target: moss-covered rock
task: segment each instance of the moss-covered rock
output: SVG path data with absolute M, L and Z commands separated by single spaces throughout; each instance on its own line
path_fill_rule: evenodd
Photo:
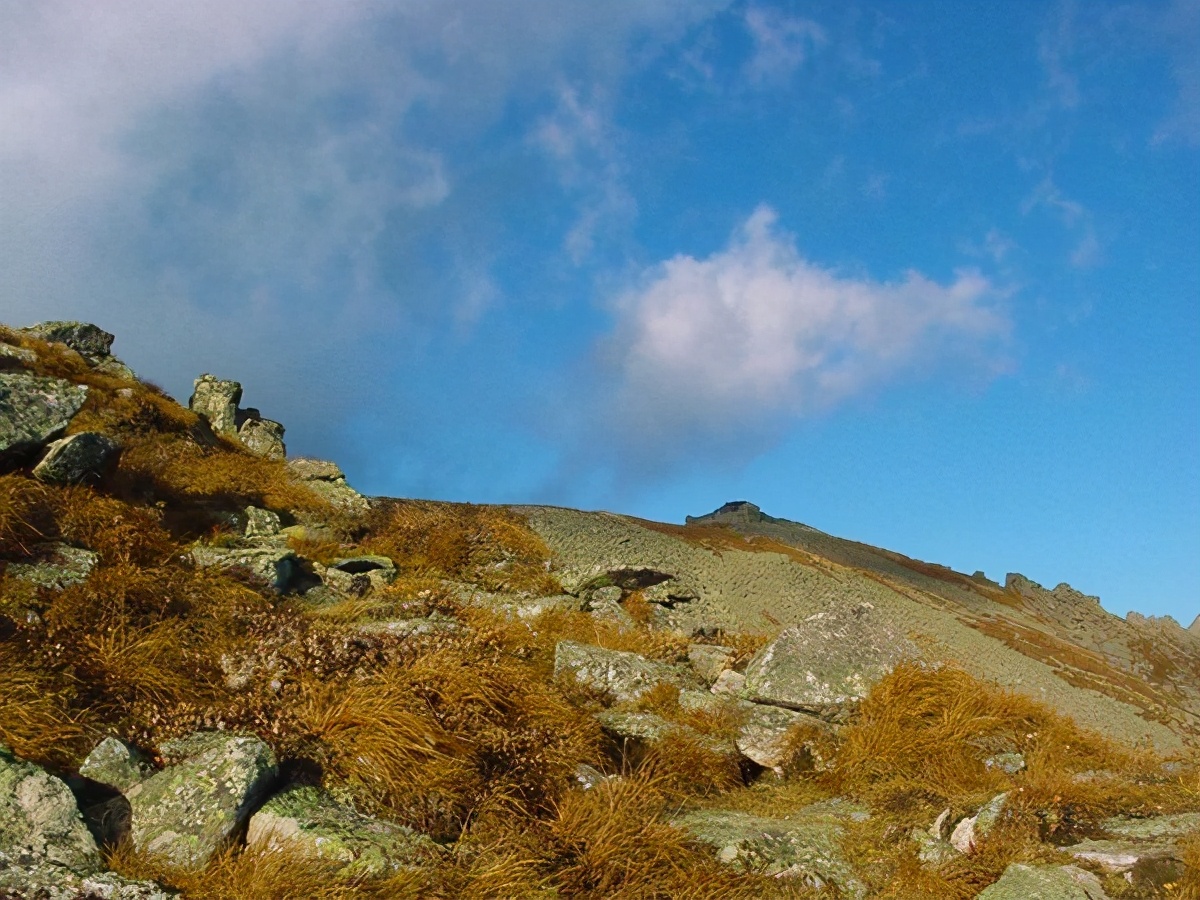
M 297 558 L 294 552 L 283 546 L 222 547 L 198 544 L 192 547 L 191 554 L 196 565 L 207 568 L 211 567 L 230 572 L 241 571 L 277 591 L 284 591 L 291 582 L 298 568 Z
M 153 767 L 145 756 L 118 739 L 110 736 L 101 741 L 86 758 L 79 768 L 80 775 L 91 780 L 111 787 L 123 793 L 153 774 Z
M 307 856 L 344 862 L 348 872 L 361 875 L 376 875 L 429 861 L 437 856 L 439 848 L 429 837 L 397 824 L 362 815 L 315 787 L 298 787 L 278 794 L 268 800 L 250 820 L 247 836 L 248 847 L 264 849 L 288 848 Z
M 1021 864 L 1011 864 L 998 881 L 984 889 L 978 896 L 978 900 L 1108 900 L 1108 896 L 1097 877 L 1075 866 L 1037 866 Z
M 33 548 L 38 557 L 34 561 L 9 563 L 6 571 L 9 576 L 43 588 L 59 590 L 85 581 L 99 561 L 99 555 L 92 551 L 60 543 L 48 543 Z
M 745 871 L 785 878 L 796 878 L 815 887 L 834 885 L 843 897 L 866 898 L 866 889 L 842 854 L 839 844 L 846 820 L 866 818 L 866 810 L 844 801 L 830 801 L 809 806 L 786 818 L 768 818 L 728 810 L 698 810 L 673 820 L 672 824 L 685 830 L 698 840 L 715 848 L 720 861 Z
M 185 757 L 180 762 L 161 771 L 125 792 L 131 811 L 131 837 L 137 849 L 162 856 L 174 863 L 182 865 L 201 865 L 244 825 L 276 776 L 276 761 L 270 748 L 257 737 L 214 732 L 201 734 L 173 749 Z

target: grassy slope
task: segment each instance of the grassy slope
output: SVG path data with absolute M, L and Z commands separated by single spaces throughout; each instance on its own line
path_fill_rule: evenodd
M 257 732 L 275 748 L 290 778 L 320 782 L 365 810 L 428 831 L 447 848 L 438 865 L 375 882 L 348 879 L 313 862 L 232 850 L 201 872 L 170 870 L 124 846 L 109 849 L 111 865 L 129 875 L 157 877 L 195 897 L 747 897 L 816 895 L 800 885 L 731 872 L 664 822 L 681 809 L 702 804 L 782 816 L 811 801 L 837 795 L 868 802 L 875 815 L 847 834 L 845 851 L 878 896 L 971 897 L 1011 860 L 1052 857 L 1052 844 L 1088 834 L 1100 818 L 1113 813 L 1200 809 L 1200 782 L 1193 763 L 1167 778 L 1157 757 L 1088 734 L 1053 710 L 956 670 L 903 668 L 879 685 L 857 721 L 826 749 L 834 762 L 827 771 L 746 784 L 702 744 L 684 741 L 634 759 L 606 741 L 591 717 L 601 699 L 552 677 L 555 641 L 567 637 L 679 661 L 688 638 L 668 631 L 601 623 L 586 614 L 555 612 L 525 624 L 458 603 L 444 580 L 536 595 L 558 591 L 547 545 L 516 513 L 467 505 L 392 501 L 361 520 L 345 519 L 286 476 L 286 469 L 207 435 L 194 416 L 151 387 L 96 375 L 77 357 L 28 338 L 0 331 L 0 338 L 38 351 L 37 371 L 90 384 L 88 405 L 72 426 L 112 433 L 127 447 L 117 472 L 100 487 L 53 488 L 33 481 L 21 472 L 0 476 L 0 563 L 27 557 L 45 540 L 62 540 L 98 551 L 102 562 L 85 583 L 60 592 L 35 590 L 0 571 L 0 738 L 19 754 L 68 774 L 104 734 L 115 734 L 153 751 L 164 739 L 201 727 Z M 227 541 L 222 514 L 252 503 L 332 526 L 331 539 L 296 547 L 312 559 L 366 552 L 389 554 L 402 570 L 397 584 L 368 598 L 312 610 L 236 577 L 193 569 L 184 552 L 197 536 Z M 918 870 L 907 829 L 926 824 L 945 806 L 965 811 L 1005 787 L 1021 797 L 1002 835 L 938 875 Z M 360 631 L 362 621 L 433 614 L 455 616 L 462 628 L 408 639 Z M 712 735 L 728 734 L 735 722 L 681 711 L 671 693 L 659 691 L 642 704 Z M 980 741 L 1011 745 L 1026 752 L 1030 769 L 1012 779 L 979 763 Z M 625 777 L 590 792 L 571 787 L 571 773 L 581 761 Z M 254 662 L 237 688 L 225 678 L 231 660 Z M 1110 781 L 1077 781 L 1074 772 L 1112 770 Z M 756 641 L 724 635 L 749 650 Z

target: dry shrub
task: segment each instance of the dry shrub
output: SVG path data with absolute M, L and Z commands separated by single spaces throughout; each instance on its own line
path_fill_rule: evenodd
M 665 795 L 678 800 L 722 794 L 744 784 L 739 757 L 733 744 L 703 735 L 674 730 L 649 746 L 641 755 L 636 765 L 637 774 L 656 783 Z
M 466 504 L 413 501 L 390 501 L 374 517 L 363 549 L 391 557 L 403 568 L 411 572 L 477 583 L 490 590 L 520 592 L 547 595 L 558 593 L 562 588 L 549 571 L 550 552 L 542 540 L 513 512 L 499 508 Z
M 634 652 L 651 658 L 674 662 L 686 660 L 689 641 L 682 635 L 668 631 L 623 627 L 619 622 L 594 616 L 589 613 L 566 610 L 548 610 L 532 621 L 531 627 L 536 645 L 551 652 L 559 640 L 571 640 L 595 645 L 611 650 Z
M 153 880 L 183 893 L 184 900 L 349 900 L 363 897 L 364 878 L 346 875 L 335 862 L 307 858 L 301 853 L 284 848 L 260 852 L 248 850 L 240 853 L 231 848 L 216 854 L 205 867 L 187 868 L 171 864 L 147 852 L 139 851 L 127 840 L 107 851 L 105 862 L 110 869 L 128 878 Z
M 338 513 L 312 491 L 292 478 L 284 461 L 260 458 L 230 442 L 220 442 L 214 447 L 203 446 L 181 435 L 152 435 L 128 445 L 121 456 L 116 478 L 127 493 L 150 494 L 169 504 L 180 505 L 203 503 L 233 509 L 253 505 L 271 509 L 295 511 L 328 521 L 340 519 Z M 199 521 L 198 532 L 206 531 L 210 522 Z
M 156 510 L 127 503 L 101 495 L 87 486 L 62 489 L 56 497 L 58 532 L 64 540 L 99 552 L 106 564 L 124 564 L 155 565 L 163 562 L 177 549 L 161 524 L 161 516 Z
M 53 534 L 54 526 L 50 490 L 38 482 L 19 475 L 1 475 L 0 480 L 0 556 L 7 557 L 27 556 L 31 553 L 33 545 Z
M 929 668 L 916 664 L 904 664 L 880 681 L 862 705 L 857 721 L 843 731 L 843 741 L 834 766 L 827 777 L 836 790 L 878 802 L 898 797 L 923 798 L 927 804 L 941 803 L 950 798 L 995 793 L 1010 785 L 1003 773 L 985 766 L 983 759 L 1000 748 L 1025 752 L 1032 768 L 1037 759 L 1052 760 L 1064 753 L 1081 768 L 1104 768 L 1116 752 L 1100 738 L 1088 735 L 1047 708 L 1023 696 L 982 684 L 967 673 L 952 667 Z
M 1181 856 L 1184 866 L 1184 874 L 1180 882 L 1178 897 L 1182 900 L 1200 900 L 1200 834 L 1195 834 L 1183 840 L 1180 846 Z
M 661 783 L 642 777 L 629 777 L 608 782 L 589 791 L 569 791 L 557 804 L 554 816 L 546 827 L 545 846 L 551 882 L 563 896 L 586 898 L 661 898 L 668 900 L 764 896 L 760 881 L 739 876 L 717 862 L 710 848 L 699 847 L 688 840 L 687 835 L 663 821 L 668 802 Z
M 9 746 L 17 756 L 48 764 L 61 765 L 69 763 L 81 747 L 85 731 L 70 710 L 70 690 L 61 681 L 29 664 L 22 649 L 7 643 L 0 643 L 0 742 Z
M 306 684 L 298 713 L 299 725 L 315 742 L 314 752 L 332 784 L 346 784 L 363 805 L 387 811 L 418 828 L 442 836 L 456 836 L 471 818 L 497 808 L 529 815 L 553 800 L 567 784 L 576 764 L 598 757 L 599 728 L 526 665 L 487 651 L 464 638 L 430 649 L 402 665 L 388 667 L 370 677 L 349 683 Z
M 632 591 L 624 600 L 622 604 L 625 610 L 637 625 L 645 627 L 649 626 L 655 621 L 655 608 L 646 599 L 641 591 Z

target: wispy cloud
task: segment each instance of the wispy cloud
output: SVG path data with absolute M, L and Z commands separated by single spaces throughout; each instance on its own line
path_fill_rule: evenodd
M 827 44 L 829 40 L 824 28 L 814 20 L 786 14 L 776 9 L 752 7 L 745 12 L 745 24 L 754 44 L 753 54 L 745 66 L 746 76 L 751 83 L 761 85 L 785 82 L 805 61 L 813 52 Z
M 1100 264 L 1103 258 L 1103 248 L 1097 235 L 1092 212 L 1081 203 L 1069 197 L 1060 189 L 1051 175 L 1046 174 L 1021 203 L 1021 212 L 1026 215 L 1041 207 L 1055 215 L 1073 238 L 1074 244 L 1068 256 L 1070 264 L 1077 268 L 1090 268 Z
M 804 417 L 833 407 L 895 379 L 954 361 L 991 370 L 998 364 L 997 346 L 1008 333 L 1009 323 L 991 283 L 975 271 L 961 271 L 945 285 L 912 270 L 894 282 L 829 271 L 801 256 L 792 236 L 778 228 L 776 213 L 764 204 L 739 227 L 726 247 L 702 259 L 681 254 L 647 270 L 634 288 L 616 299 L 616 326 L 604 345 L 604 358 L 616 385 L 604 425 L 611 441 L 620 446 L 624 465 L 665 466 L 684 454 L 703 455 L 703 448 L 753 440 Z

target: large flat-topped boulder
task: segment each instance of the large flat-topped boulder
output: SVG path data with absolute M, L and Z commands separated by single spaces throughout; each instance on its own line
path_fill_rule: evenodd
M 308 487 L 336 508 L 353 513 L 366 513 L 370 507 L 366 498 L 347 484 L 344 473 L 336 463 L 312 458 L 300 457 L 287 461 L 288 470 L 294 478 L 305 483 Z
M 788 627 L 754 656 L 746 667 L 743 694 L 750 700 L 817 714 L 835 720 L 867 696 L 872 686 L 904 659 L 918 657 L 918 649 L 899 629 L 892 625 L 869 603 L 836 605 L 806 618 L 802 624 Z
M 192 546 L 191 555 L 195 565 L 206 568 L 215 568 L 232 573 L 241 572 L 277 591 L 286 590 L 298 569 L 298 562 L 295 553 L 285 546 L 220 547 L 199 544 Z
M 719 861 L 739 869 L 798 881 L 817 888 L 829 885 L 836 887 L 840 896 L 859 899 L 867 897 L 867 888 L 855 875 L 841 850 L 840 841 L 846 822 L 868 818 L 867 810 L 844 801 L 835 800 L 808 806 L 785 818 L 769 818 L 736 811 L 714 809 L 696 810 L 673 820 L 671 824 L 688 832 L 697 840 L 714 848 Z
M 18 465 L 31 458 L 45 445 L 62 436 L 70 422 L 86 401 L 88 390 L 86 386 L 73 384 L 64 380 L 21 373 L 0 373 L 0 467 Z

